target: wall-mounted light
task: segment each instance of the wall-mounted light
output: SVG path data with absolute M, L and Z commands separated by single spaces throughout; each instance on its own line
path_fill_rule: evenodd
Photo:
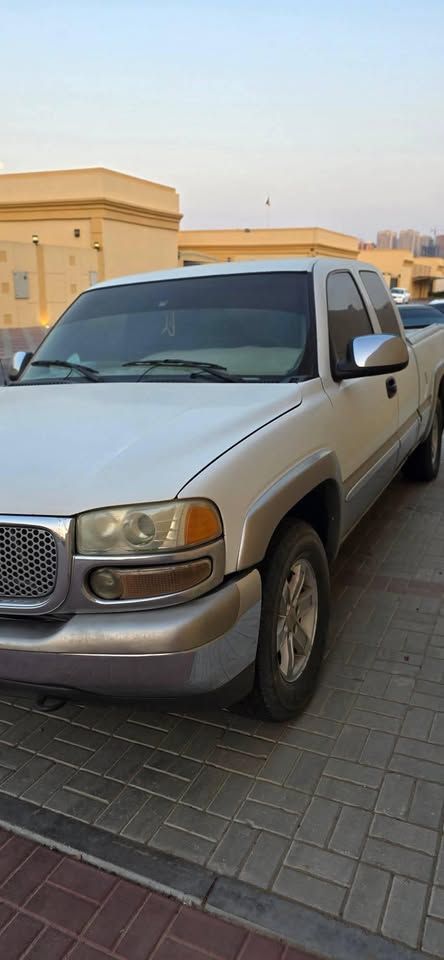
M 100 242 L 96 241 L 93 244 L 93 248 L 97 251 L 99 251 L 101 248 Z
M 39 237 L 37 234 L 33 234 L 32 236 L 32 240 L 33 244 L 38 245 L 39 243 Z

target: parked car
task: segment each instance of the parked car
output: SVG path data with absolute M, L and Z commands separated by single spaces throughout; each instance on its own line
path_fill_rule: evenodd
M 407 304 L 410 300 L 411 296 L 409 292 L 406 288 L 401 288 L 395 287 L 390 289 L 391 295 L 395 303 L 400 304 Z
M 435 307 L 429 304 L 410 304 L 399 307 L 399 311 L 404 328 L 418 328 L 427 326 L 436 323 L 440 324 L 444 323 L 444 313 L 442 313 Z
M 429 302 L 430 306 L 434 307 L 439 311 L 444 314 L 444 299 L 434 299 L 430 301 Z
M 444 329 L 414 332 L 407 342 L 383 279 L 373 266 L 352 260 L 322 258 L 212 265 L 111 280 L 85 292 L 71 305 L 31 358 L 14 358 L 12 385 L 0 390 L 0 446 L 7 451 L 0 474 L 0 682 L 67 696 L 101 693 L 168 702 L 201 695 L 215 703 L 230 703 L 253 691 L 257 709 L 274 721 L 292 717 L 306 704 L 314 688 L 330 623 L 329 565 L 345 538 L 401 468 L 417 480 L 433 481 L 440 467 L 444 389 Z

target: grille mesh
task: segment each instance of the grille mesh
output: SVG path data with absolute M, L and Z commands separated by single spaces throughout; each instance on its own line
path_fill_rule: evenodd
M 37 599 L 47 597 L 55 588 L 57 572 L 57 548 L 53 534 L 48 530 L 30 526 L 0 525 L 0 599 Z

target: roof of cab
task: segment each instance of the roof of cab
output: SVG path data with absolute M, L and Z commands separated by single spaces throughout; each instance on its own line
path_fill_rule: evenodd
M 137 274 L 110 279 L 94 285 L 94 289 L 106 287 L 159 281 L 183 279 L 193 277 L 218 276 L 236 274 L 271 272 L 312 272 L 315 264 L 325 260 L 332 268 L 345 267 L 352 265 L 356 265 L 356 261 L 342 258 L 315 257 L 309 258 L 275 259 L 250 261 L 222 262 L 186 267 L 180 267 L 167 270 Z

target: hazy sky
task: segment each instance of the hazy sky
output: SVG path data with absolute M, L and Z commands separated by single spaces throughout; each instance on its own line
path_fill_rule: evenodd
M 0 76 L 1 92 L 0 161 L 5 172 L 102 165 L 176 186 L 180 194 L 184 227 L 259 227 L 267 224 L 266 196 L 271 196 L 270 226 L 319 225 L 371 238 L 379 227 L 401 228 L 413 226 L 427 233 L 434 226 L 444 233 L 444 0 L 373 0 L 368 4 L 353 0 L 77 0 L 0 0 Z

